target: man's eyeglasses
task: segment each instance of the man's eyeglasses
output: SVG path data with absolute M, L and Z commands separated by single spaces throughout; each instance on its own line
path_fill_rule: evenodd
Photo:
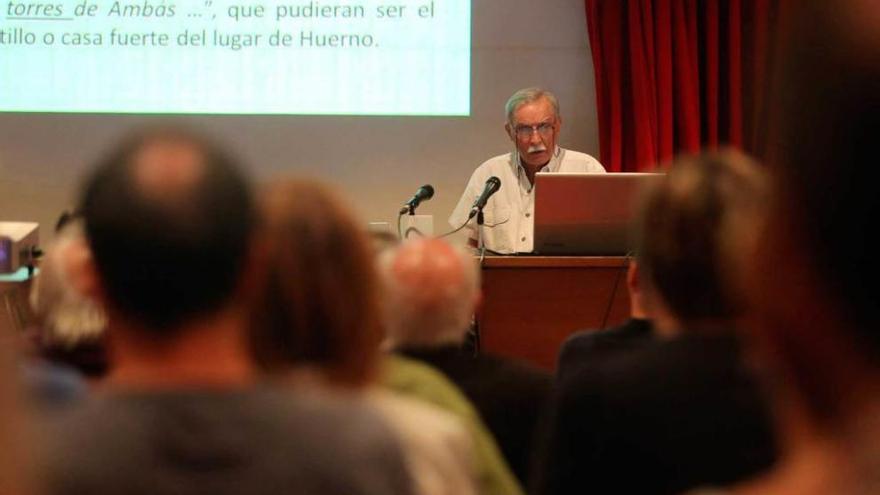
M 550 136 L 554 129 L 554 124 L 545 122 L 537 125 L 517 125 L 515 128 L 515 134 L 518 139 L 529 139 L 534 132 L 538 132 L 540 136 L 545 138 Z

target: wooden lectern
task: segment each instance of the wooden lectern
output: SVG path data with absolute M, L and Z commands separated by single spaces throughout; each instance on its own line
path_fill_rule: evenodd
M 521 359 L 548 370 L 554 370 L 560 345 L 573 332 L 583 329 L 598 329 L 623 323 L 629 317 L 629 300 L 626 285 L 627 257 L 534 256 L 522 257 L 487 256 L 482 262 L 482 278 L 483 300 L 477 315 L 480 351 Z

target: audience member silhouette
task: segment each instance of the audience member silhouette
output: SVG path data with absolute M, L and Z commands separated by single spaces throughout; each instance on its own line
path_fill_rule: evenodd
M 726 239 L 735 210 L 762 201 L 767 187 L 759 168 L 740 155 L 723 154 L 680 159 L 647 194 L 641 209 L 636 245 L 643 300 L 660 340 L 609 355 L 588 366 L 575 369 L 560 383 L 556 407 L 537 482 L 538 494 L 607 493 L 676 494 L 705 484 L 743 479 L 769 467 L 775 458 L 769 415 L 752 375 L 741 362 L 740 347 L 733 328 L 741 311 L 741 295 L 726 289 L 722 270 L 727 258 Z
M 646 310 L 641 285 L 641 277 L 636 259 L 630 259 L 627 269 L 626 280 L 630 305 L 630 319 L 616 327 L 598 330 L 585 330 L 577 332 L 568 337 L 561 347 L 557 362 L 556 381 L 563 381 L 571 374 L 582 367 L 591 366 L 606 356 L 614 356 L 621 352 L 649 344 L 654 340 L 654 334 L 650 317 Z
M 385 251 L 380 258 L 380 269 L 384 286 L 385 314 L 389 343 L 400 354 L 426 363 L 440 370 L 460 388 L 475 406 L 497 441 L 512 469 L 523 483 L 527 482 L 536 428 L 551 393 L 551 376 L 546 372 L 506 358 L 484 354 L 474 355 L 461 349 L 480 296 L 479 271 L 473 256 L 463 250 L 458 250 L 440 239 L 420 239 L 406 242 L 396 249 Z
M 774 195 L 755 250 L 744 251 L 737 273 L 746 273 L 742 280 L 751 297 L 750 349 L 762 365 L 762 375 L 773 398 L 782 451 L 779 467 L 760 479 L 736 488 L 735 494 L 880 494 L 880 335 L 878 323 L 880 260 L 875 229 L 880 209 L 875 163 L 880 121 L 880 17 L 876 2 L 861 0 L 829 2 L 807 0 L 794 8 L 779 60 L 778 74 L 771 94 L 772 114 L 767 164 L 774 179 Z
M 31 289 L 30 298 L 31 307 L 39 323 L 36 338 L 36 345 L 40 354 L 49 362 L 71 367 L 86 377 L 97 380 L 106 374 L 109 366 L 105 345 L 106 316 L 100 307 L 77 288 L 78 273 L 73 273 L 73 268 L 83 265 L 76 259 L 90 256 L 84 238 L 84 227 L 80 218 L 65 216 L 66 220 L 58 228 L 52 241 L 44 250 L 40 263 L 40 272 Z
M 253 345 L 259 360 L 268 372 L 288 380 L 291 386 L 309 390 L 350 394 L 381 412 L 402 443 L 406 460 L 419 494 L 475 493 L 472 446 L 467 432 L 456 418 L 419 401 L 409 400 L 373 385 L 377 377 L 383 333 L 379 320 L 373 255 L 367 236 L 358 226 L 352 214 L 326 186 L 313 182 L 288 180 L 277 182 L 262 194 L 263 218 L 259 234 L 265 278 L 253 308 Z
M 233 159 L 214 144 L 193 132 L 171 128 L 152 128 L 132 135 L 109 153 L 87 180 L 80 200 L 91 257 L 80 258 L 80 288 L 100 302 L 108 317 L 108 343 L 114 364 L 102 391 L 60 416 L 48 418 L 42 430 L 41 481 L 47 494 L 117 493 L 138 494 L 252 493 L 365 494 L 411 493 L 410 482 L 397 443 L 380 418 L 353 402 L 315 397 L 256 383 L 259 375 L 246 340 L 247 312 L 242 295 L 248 291 L 255 214 L 248 184 Z

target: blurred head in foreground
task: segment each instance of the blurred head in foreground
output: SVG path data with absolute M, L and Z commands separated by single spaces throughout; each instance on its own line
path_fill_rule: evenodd
M 669 335 L 684 330 L 729 329 L 742 312 L 743 298 L 740 290 L 728 284 L 726 269 L 736 248 L 732 245 L 745 241 L 739 237 L 743 221 L 766 200 L 767 180 L 762 170 L 743 154 L 730 152 L 678 158 L 666 174 L 645 192 L 635 230 L 636 264 L 638 268 L 642 301 L 646 312 L 654 321 L 654 326 L 660 335 Z
M 364 385 L 373 378 L 382 335 L 380 324 L 372 248 L 368 237 L 355 219 L 353 214 L 329 188 L 314 182 L 291 180 L 274 183 L 262 196 L 263 221 L 259 236 L 263 279 L 254 309 L 253 341 L 258 361 L 269 370 L 282 371 L 297 367 L 316 369 L 333 384 L 349 387 Z
M 253 379 L 253 365 L 245 340 L 245 306 L 243 299 L 245 267 L 251 255 L 251 235 L 254 215 L 249 186 L 234 160 L 213 142 L 187 129 L 171 127 L 152 127 L 133 132 L 105 156 L 85 182 L 78 209 L 83 217 L 90 256 L 81 256 L 73 269 L 81 290 L 100 303 L 108 318 L 107 340 L 112 366 L 108 379 L 115 384 L 175 386 L 184 383 L 238 384 Z
M 215 145 L 199 135 L 183 129 L 157 128 L 134 134 L 106 156 L 86 183 L 81 202 L 86 231 L 108 309 L 122 314 L 158 334 L 169 332 L 186 321 L 217 310 L 230 300 L 240 279 L 248 251 L 253 215 L 249 187 L 233 160 Z
M 848 0 L 840 2 L 799 1 L 785 40 L 771 99 L 774 105 L 768 163 L 774 179 L 774 194 L 766 226 L 762 231 L 748 271 L 749 294 L 755 317 L 751 338 L 764 361 L 777 404 L 787 462 L 780 473 L 788 486 L 801 486 L 800 493 L 877 493 L 880 489 L 880 413 L 880 290 L 876 283 L 880 274 L 880 248 L 875 231 L 880 211 L 876 163 L 880 123 L 880 16 L 876 1 Z
M 395 249 L 387 250 L 380 255 L 379 264 L 383 287 L 383 306 L 386 329 L 391 345 L 398 347 L 426 347 L 461 343 L 470 324 L 471 318 L 479 299 L 479 271 L 473 256 L 462 249 L 456 248 L 441 239 L 419 239 L 403 243 Z
M 77 274 L 72 270 L 79 265 L 80 259 L 91 257 L 86 245 L 81 219 L 73 219 L 60 227 L 51 243 L 46 249 L 40 264 L 40 274 L 36 279 L 30 295 L 31 306 L 40 323 L 39 327 L 38 344 L 41 353 L 51 361 L 60 361 L 76 368 L 88 376 L 98 377 L 106 373 L 107 363 L 104 348 L 104 339 L 107 322 L 105 313 L 94 301 L 78 290 Z

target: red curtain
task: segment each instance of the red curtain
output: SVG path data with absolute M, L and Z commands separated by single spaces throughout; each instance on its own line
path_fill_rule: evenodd
M 671 159 L 674 154 L 728 145 L 754 153 L 762 151 L 763 100 L 768 80 L 768 71 L 781 0 L 585 0 L 588 27 L 595 72 L 602 163 L 608 171 L 648 171 Z

